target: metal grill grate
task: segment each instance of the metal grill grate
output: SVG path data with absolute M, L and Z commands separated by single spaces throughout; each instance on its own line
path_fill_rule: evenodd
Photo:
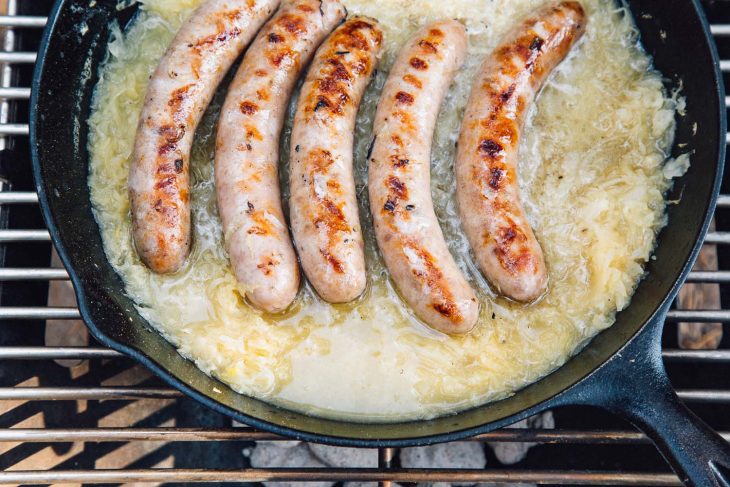
M 454 482 L 464 484 L 481 482 L 600 485 L 680 485 L 679 480 L 665 466 L 644 435 L 609 415 L 580 407 L 555 412 L 557 429 L 505 429 L 475 437 L 473 441 L 539 443 L 526 460 L 505 470 L 491 456 L 486 470 L 400 469 L 391 449 L 380 450 L 378 469 L 251 469 L 240 454 L 245 442 L 282 439 L 274 435 L 247 428 L 231 428 L 228 421 L 214 413 L 197 409 L 194 404 L 152 378 L 128 372 L 137 368 L 121 354 L 94 344 L 84 347 L 54 347 L 44 345 L 45 320 L 77 320 L 78 309 L 45 306 L 49 281 L 67 281 L 66 270 L 51 268 L 49 237 L 41 222 L 30 176 L 27 115 L 31 67 L 50 1 L 6 1 L 7 15 L 0 16 L 1 43 L 0 64 L 0 256 L 6 264 L 0 268 L 0 327 L 0 484 L 237 482 L 286 481 Z M 726 335 L 718 351 L 677 350 L 676 322 L 730 322 L 730 310 L 673 310 L 666 325 L 664 359 L 681 397 L 714 428 L 730 431 L 730 341 Z M 720 197 L 716 219 L 717 229 L 708 235 L 706 243 L 718 244 L 720 271 L 692 271 L 688 282 L 720 284 L 722 301 L 730 304 L 730 193 Z M 730 6 L 721 2 L 705 3 L 721 53 L 730 58 Z M 108 418 L 142 404 L 152 405 L 147 416 L 126 415 L 115 423 Z M 51 361 L 56 360 L 85 360 L 85 372 L 74 372 Z M 117 462 L 107 461 L 115 451 L 140 450 L 133 459 L 119 454 Z M 237 461 L 222 461 L 220 457 L 237 454 Z M 722 63 L 722 70 L 730 74 L 730 59 Z M 185 456 L 184 449 L 203 453 Z

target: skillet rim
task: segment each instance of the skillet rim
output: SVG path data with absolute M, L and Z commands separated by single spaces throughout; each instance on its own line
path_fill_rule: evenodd
M 694 243 L 680 272 L 674 277 L 672 286 L 662 299 L 658 301 L 650 315 L 618 349 L 593 368 L 550 397 L 525 409 L 495 421 L 442 433 L 424 435 L 418 432 L 411 437 L 380 439 L 347 437 L 299 430 L 248 415 L 221 403 L 195 390 L 141 351 L 111 339 L 96 326 L 86 293 L 86 288 L 81 277 L 71 265 L 71 259 L 61 240 L 60 230 L 52 216 L 48 197 L 43 182 L 39 152 L 37 128 L 39 110 L 38 100 L 49 46 L 61 13 L 68 0 L 55 0 L 40 43 L 33 75 L 30 103 L 29 136 L 33 174 L 41 212 L 53 244 L 67 271 L 74 288 L 81 317 L 93 336 L 101 343 L 132 358 L 151 370 L 167 384 L 208 407 L 253 427 L 280 435 L 307 441 L 342 446 L 369 447 L 401 447 L 422 445 L 459 440 L 508 425 L 557 404 L 560 398 L 579 388 L 624 350 L 653 323 L 663 319 L 666 310 L 676 296 L 692 267 L 702 246 L 713 216 L 722 181 L 726 149 L 725 136 L 719 138 L 712 192 L 706 206 L 704 219 L 694 238 Z M 708 48 L 713 65 L 714 90 L 720 112 L 718 116 L 720 135 L 727 133 L 727 126 L 723 79 L 719 64 L 719 56 L 704 12 L 698 0 L 688 0 L 702 28 L 703 41 Z M 394 426 L 423 423 L 430 420 L 393 422 Z M 455 417 L 470 410 L 470 408 L 444 417 Z M 590 344 L 571 358 L 576 358 L 589 349 Z M 334 422 L 357 424 L 353 422 L 327 419 Z M 285 409 L 255 398 L 275 408 Z M 539 380 L 549 378 L 554 371 Z M 363 423 L 361 427 L 366 428 L 368 423 Z

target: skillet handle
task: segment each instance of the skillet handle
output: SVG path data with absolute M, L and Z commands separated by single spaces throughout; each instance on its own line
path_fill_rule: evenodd
M 666 310 L 657 315 L 626 347 L 617 354 L 588 381 L 587 387 L 569 402 L 594 405 L 607 409 L 623 417 L 647 434 L 686 486 L 695 487 L 730 487 L 730 445 L 683 404 L 673 389 L 665 371 L 661 353 L 661 337 Z
M 730 445 L 682 403 L 664 375 L 652 383 L 648 383 L 631 398 L 626 396 L 623 401 L 613 403 L 612 408 L 616 413 L 626 418 L 650 437 L 669 464 L 685 485 L 699 487 L 712 486 L 730 487 Z

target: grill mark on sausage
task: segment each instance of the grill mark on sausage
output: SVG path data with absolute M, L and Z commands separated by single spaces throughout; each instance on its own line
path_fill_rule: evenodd
M 435 298 L 430 305 L 438 313 L 456 323 L 460 323 L 463 319 L 444 279 L 443 273 L 438 267 L 433 256 L 424 248 L 416 242 L 411 239 L 406 239 L 403 243 L 404 248 L 408 248 L 417 256 L 418 260 L 421 264 L 420 269 L 414 266 L 412 270 L 413 276 L 430 289 L 435 294 Z
M 479 144 L 479 152 L 483 155 L 492 158 L 496 157 L 499 154 L 504 150 L 503 146 L 497 142 L 491 139 L 482 139 Z
M 413 104 L 414 100 L 414 99 L 413 95 L 403 91 L 399 91 L 395 96 L 396 100 L 400 103 L 405 105 L 409 105 Z
M 419 89 L 423 88 L 422 87 L 422 82 L 416 77 L 410 74 L 407 74 L 403 76 L 403 80 L 413 86 Z
M 391 156 L 392 164 L 393 168 L 400 168 L 404 167 L 408 165 L 410 161 L 408 158 L 404 158 L 396 154 L 396 155 Z
M 423 50 L 423 51 L 427 53 L 434 54 L 438 53 L 438 49 L 435 43 L 434 43 L 427 39 L 423 39 L 418 42 L 418 44 Z
M 248 101 L 243 101 L 240 105 L 240 109 L 243 114 L 248 115 L 253 115 L 258 111 L 259 107 L 255 103 Z
M 404 183 L 396 176 L 391 176 L 387 179 L 386 183 L 392 194 L 396 196 L 399 199 L 408 199 L 408 190 Z
M 218 44 L 224 44 L 237 37 L 241 34 L 241 30 L 237 27 L 228 30 L 224 30 L 215 34 L 210 35 L 198 40 L 193 44 L 188 44 L 188 47 L 192 48 L 200 54 L 203 51 L 216 48 Z
M 425 70 L 428 68 L 428 64 L 423 59 L 416 57 L 412 57 L 409 62 L 411 66 L 415 69 L 420 70 Z
M 263 141 L 263 136 L 255 126 L 253 125 L 246 124 L 244 127 L 246 132 L 246 137 L 249 139 L 254 139 L 259 141 Z
M 297 36 L 299 36 L 307 32 L 306 21 L 300 16 L 292 14 L 285 14 L 280 17 L 280 25 L 288 32 Z
M 494 252 L 502 268 L 511 275 L 516 275 L 525 272 L 535 271 L 537 264 L 528 245 L 526 245 L 527 237 L 515 223 L 508 219 L 508 226 L 499 229 L 498 235 L 493 238 L 494 244 Z
M 176 150 L 178 143 L 185 135 L 185 126 L 183 125 L 176 126 L 172 125 L 163 125 L 158 130 L 159 135 L 162 137 L 163 141 L 158 147 L 158 153 L 160 156 L 164 156 L 169 153 Z
M 269 276 L 273 272 L 273 268 L 280 264 L 280 261 L 273 256 L 269 256 L 264 258 L 262 262 L 257 265 L 257 268 L 261 270 L 264 275 Z
M 271 222 L 265 217 L 265 212 L 260 210 L 256 211 L 250 208 L 252 206 L 249 202 L 249 211 L 247 211 L 251 218 L 254 224 L 247 231 L 248 235 L 275 236 Z
M 344 272 L 344 268 L 342 262 L 331 254 L 328 250 L 320 249 L 320 252 L 325 259 L 331 266 L 336 273 L 343 274 Z
M 493 190 L 497 191 L 501 189 L 503 179 L 506 171 L 503 167 L 492 167 L 490 173 L 491 171 L 490 178 L 488 184 Z

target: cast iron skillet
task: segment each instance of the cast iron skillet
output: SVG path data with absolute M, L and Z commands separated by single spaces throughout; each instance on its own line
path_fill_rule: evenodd
M 704 15 L 696 0 L 632 0 L 628 2 L 641 31 L 642 42 L 667 80 L 667 87 L 681 86 L 687 101 L 686 115 L 678 118 L 677 143 L 686 143 L 681 152 L 693 151 L 691 169 L 676 184 L 670 198 L 682 201 L 669 207 L 669 224 L 661 233 L 655 256 L 629 307 L 618 314 L 615 325 L 598 335 L 586 348 L 558 370 L 510 398 L 435 420 L 381 424 L 366 424 L 323 419 L 295 413 L 237 393 L 198 370 L 147 324 L 124 293 L 122 282 L 105 258 L 98 228 L 91 211 L 87 181 L 87 122 L 93 89 L 98 79 L 98 68 L 105 55 L 113 20 L 125 26 L 137 9 L 120 0 L 97 0 L 92 8 L 87 0 L 59 0 L 50 16 L 36 67 L 31 104 L 31 139 L 34 173 L 41 207 L 53 241 L 73 280 L 82 317 L 97 340 L 136 359 L 177 389 L 216 410 L 258 428 L 308 441 L 363 447 L 420 445 L 459 439 L 505 426 L 550 407 L 575 404 L 600 406 L 624 416 L 648 434 L 687 485 L 727 485 L 730 474 L 730 446 L 680 403 L 666 376 L 661 358 L 660 339 L 665 315 L 697 255 L 710 220 L 720 185 L 725 153 L 726 124 L 723 86 L 716 53 Z M 89 27 L 80 35 L 80 25 Z

